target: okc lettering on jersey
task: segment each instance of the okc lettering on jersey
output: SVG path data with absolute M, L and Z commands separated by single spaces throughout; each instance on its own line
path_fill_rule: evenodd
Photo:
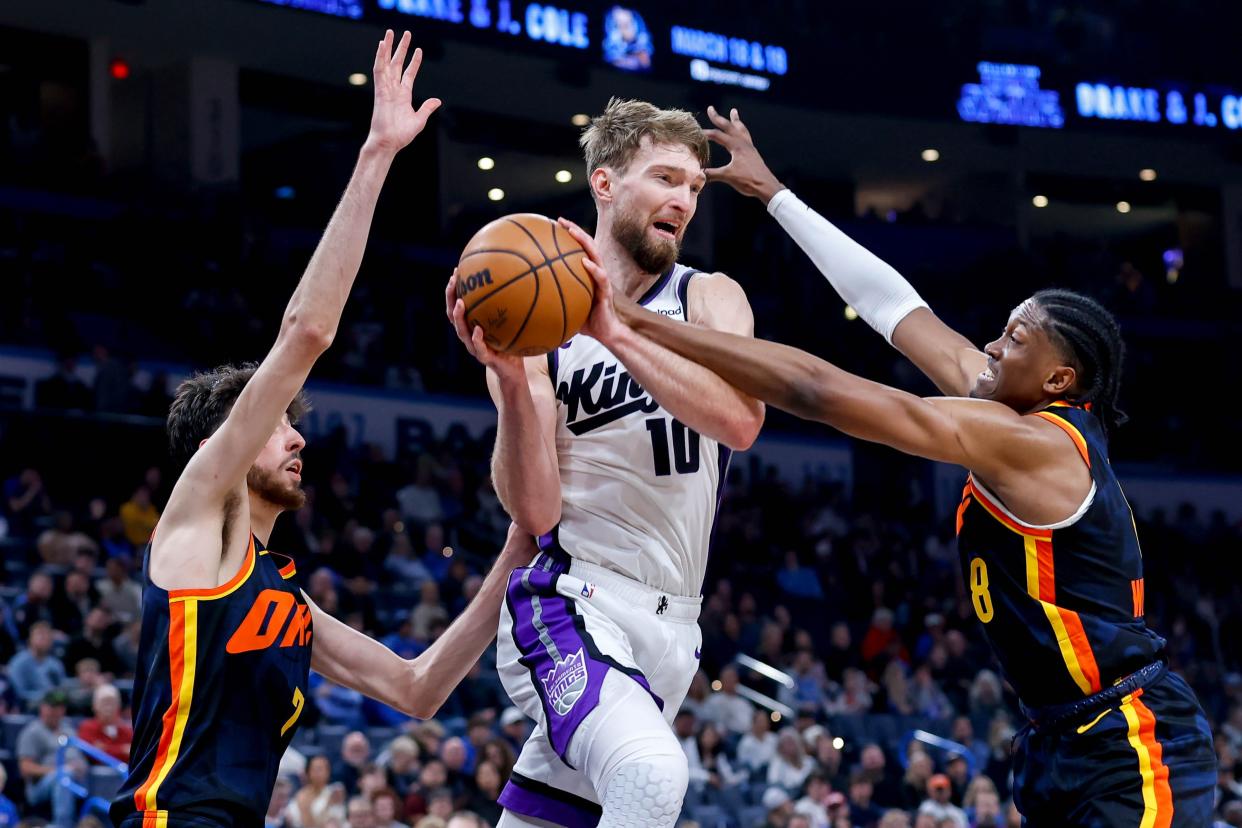
M 555 395 L 567 408 L 566 426 L 575 435 L 581 435 L 636 412 L 652 413 L 660 407 L 625 370 L 618 372 L 619 364 L 599 361 L 588 369 L 579 369 L 574 372 L 569 382 L 561 382 Z M 598 395 L 594 392 L 599 383 Z
M 297 603 L 292 593 L 266 588 L 256 598 L 251 608 L 226 645 L 226 651 L 232 655 L 272 647 L 283 630 L 285 634 L 280 639 L 279 647 L 306 646 L 312 635 L 310 609 L 308 605 Z

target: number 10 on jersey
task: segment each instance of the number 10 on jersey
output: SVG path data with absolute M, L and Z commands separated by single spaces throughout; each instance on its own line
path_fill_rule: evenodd
M 669 476 L 675 468 L 677 474 L 688 474 L 696 472 L 700 466 L 700 435 L 676 419 L 671 419 L 671 429 L 669 423 L 669 418 L 656 417 L 645 420 L 645 425 L 651 436 L 654 468 L 656 476 Z

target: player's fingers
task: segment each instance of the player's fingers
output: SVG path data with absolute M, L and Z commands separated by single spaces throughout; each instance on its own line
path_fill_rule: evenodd
M 443 104 L 440 98 L 429 98 L 419 107 L 416 114 L 425 121 Z
M 722 116 L 713 106 L 708 106 L 706 111 L 709 118 L 720 130 L 726 130 L 731 126 L 730 121 Z
M 407 29 L 403 33 L 397 45 L 395 52 L 392 56 L 390 64 L 400 71 L 404 63 L 407 52 L 412 39 L 411 33 Z
M 733 108 L 730 114 L 731 120 L 737 131 L 746 138 L 749 138 L 749 130 L 741 119 L 739 111 L 735 108 Z
M 471 354 L 477 356 L 472 345 L 470 331 L 465 319 L 465 312 L 464 303 L 458 299 L 453 308 L 452 317 L 455 332 Z
M 575 223 L 565 218 L 561 217 L 558 221 L 583 248 L 586 251 L 588 259 L 599 261 L 599 255 L 593 239 L 580 227 Z
M 490 362 L 493 354 L 491 349 L 486 342 L 482 326 L 476 325 L 471 332 L 471 340 L 473 347 L 473 352 L 476 357 L 485 363 Z
M 601 297 L 607 296 L 610 292 L 610 287 L 604 269 L 594 261 L 588 258 L 583 260 L 584 265 L 595 284 L 597 294 Z
M 373 70 L 374 77 L 378 80 L 387 65 L 391 49 L 391 39 L 392 33 L 390 29 L 379 42 L 377 49 Z
M 708 128 L 703 130 L 704 135 L 710 140 L 727 148 L 729 144 L 727 133 L 713 128 Z
M 405 69 L 402 75 L 402 84 L 407 87 L 412 87 L 421 66 L 424 54 L 422 48 L 415 48 L 414 52 L 409 64 Z
M 447 283 L 445 291 L 446 305 L 446 315 L 452 320 L 453 310 L 457 301 L 456 285 L 457 283 L 457 269 L 455 268 Z
M 704 170 L 705 175 L 709 183 L 724 178 L 728 173 L 730 164 L 719 167 L 711 168 Z

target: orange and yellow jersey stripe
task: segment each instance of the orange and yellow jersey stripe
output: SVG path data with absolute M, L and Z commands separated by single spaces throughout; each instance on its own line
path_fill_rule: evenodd
M 276 776 L 279 760 L 291 740 L 305 700 L 311 657 L 311 611 L 292 579 L 296 570 L 288 557 L 266 551 L 253 535 L 241 568 L 226 584 L 210 589 L 163 590 L 146 578 L 139 659 L 134 688 L 134 735 L 129 776 L 110 807 L 113 824 L 154 828 L 210 822 L 262 825 Z
M 1109 463 L 1105 435 L 1097 418 L 1083 408 L 1060 403 L 1036 414 L 1063 429 L 1091 471 L 1092 491 L 1077 514 L 1055 526 L 1034 526 L 1018 520 L 982 482 L 969 477 L 957 515 L 959 554 L 971 601 L 1007 677 L 1025 704 L 1035 707 L 1068 702 L 1096 693 L 1116 680 L 1159 658 L 1166 642 L 1146 627 L 1143 618 L 1143 568 L 1138 538 L 1130 508 Z

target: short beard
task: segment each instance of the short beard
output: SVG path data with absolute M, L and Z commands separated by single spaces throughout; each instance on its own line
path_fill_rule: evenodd
M 260 498 L 287 511 L 296 511 L 306 503 L 306 495 L 299 485 L 280 480 L 278 474 L 261 469 L 253 465 L 247 474 L 246 481 L 249 489 Z
M 654 241 L 645 234 L 649 226 L 633 211 L 625 210 L 619 212 L 613 224 L 612 234 L 615 239 L 631 256 L 637 265 L 643 272 L 651 274 L 662 274 L 675 264 L 680 252 L 680 241 L 660 239 Z

